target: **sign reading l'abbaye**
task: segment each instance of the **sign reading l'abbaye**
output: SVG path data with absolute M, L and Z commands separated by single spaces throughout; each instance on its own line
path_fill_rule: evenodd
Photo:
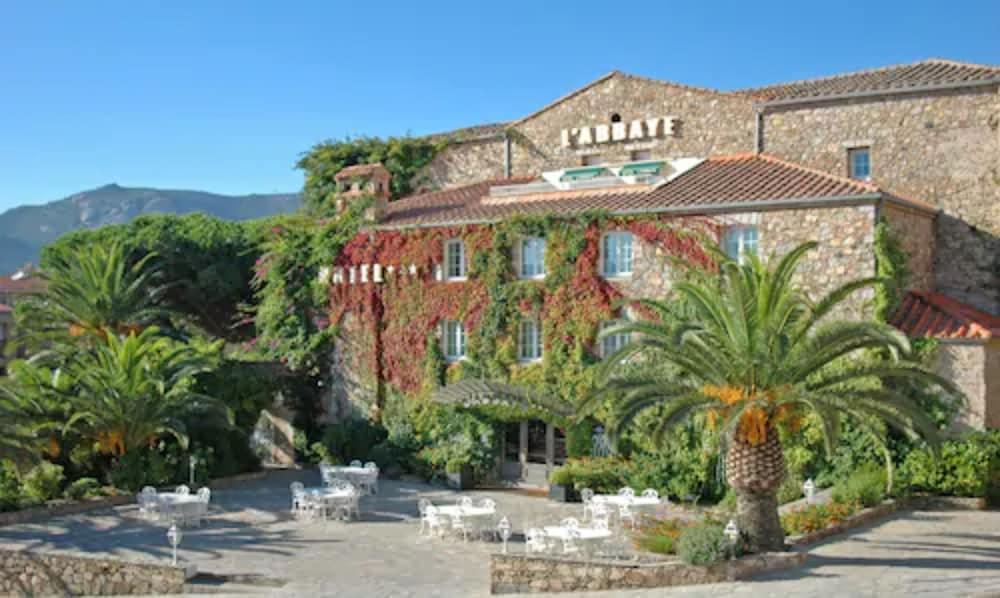
M 579 147 L 619 141 L 636 141 L 677 135 L 677 117 L 655 117 L 652 118 L 632 120 L 631 122 L 617 122 L 606 124 L 567 129 L 561 130 L 561 146 L 566 147 Z

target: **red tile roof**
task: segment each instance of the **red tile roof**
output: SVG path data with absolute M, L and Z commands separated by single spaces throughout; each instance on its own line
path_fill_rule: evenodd
M 371 164 L 360 164 L 344 167 L 335 174 L 334 178 L 338 180 L 345 177 L 354 176 L 362 176 L 381 171 L 388 171 L 381 163 L 373 163 Z
M 911 337 L 929 337 L 943 339 L 973 339 L 988 340 L 995 337 L 1000 338 L 1000 317 L 993 316 L 938 293 L 910 291 L 905 297 L 890 323 Z
M 46 288 L 45 281 L 36 275 L 30 275 L 17 279 L 15 279 L 10 276 L 0 276 L 0 293 L 29 294 L 35 294 L 43 292 Z
M 871 92 L 876 93 L 899 92 L 926 87 L 995 82 L 1000 83 L 1000 66 L 967 63 L 938 59 L 930 59 L 908 64 L 896 65 L 813 79 L 783 83 L 740 91 L 765 101 L 805 100 L 859 93 Z
M 753 208 L 754 203 L 872 197 L 882 194 L 880 189 L 872 184 L 829 174 L 769 156 L 749 153 L 708 158 L 673 180 L 659 186 L 629 185 L 598 189 L 541 192 L 522 195 L 494 197 L 489 194 L 490 187 L 531 182 L 533 178 L 488 181 L 409 197 L 389 204 L 380 226 L 389 227 L 429 226 L 494 221 L 522 213 L 548 213 L 567 216 L 590 210 L 602 210 L 614 213 L 681 211 L 697 213 L 700 209 Z
M 0 303 L 0 314 L 12 312 L 12 308 L 9 306 L 5 304 Z

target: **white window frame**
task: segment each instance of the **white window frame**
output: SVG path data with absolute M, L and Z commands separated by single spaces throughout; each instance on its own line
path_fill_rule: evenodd
M 631 342 L 631 333 L 619 333 L 613 335 L 605 336 L 600 338 L 599 355 L 602 359 L 606 359 Z M 600 328 L 602 330 L 615 326 L 627 323 L 627 320 L 621 319 L 616 320 L 606 321 L 601 323 Z
M 467 267 L 464 242 L 460 239 L 447 239 L 444 245 L 444 267 L 445 279 L 449 281 L 462 281 L 467 280 Z M 459 274 L 452 274 L 452 261 L 453 253 L 457 250 L 459 258 Z
M 541 324 L 539 320 L 527 318 L 521 320 L 518 327 L 518 360 L 523 363 L 539 362 L 542 358 L 543 352 L 543 346 Z
M 447 320 L 442 323 L 442 351 L 446 360 L 453 363 L 462 360 L 466 358 L 467 344 L 467 337 L 464 325 L 461 321 Z M 453 344 L 457 351 L 451 351 Z
M 758 255 L 760 239 L 758 226 L 754 225 L 734 225 L 726 228 L 724 232 L 723 243 L 723 248 L 725 252 L 730 258 L 735 260 L 738 264 L 742 265 L 746 262 L 745 256 L 749 254 Z M 736 256 L 730 251 L 731 239 L 734 235 L 736 242 L 735 244 Z M 749 238 L 748 232 L 753 232 L 752 239 Z
M 525 237 L 520 239 L 519 246 L 519 262 L 517 265 L 518 273 L 518 277 L 522 279 L 542 279 L 546 276 L 545 260 L 547 248 L 546 238 L 542 237 Z M 525 273 L 526 262 L 525 258 L 527 254 L 525 250 L 527 245 L 532 242 L 541 244 L 541 249 L 537 266 L 539 272 Z
M 606 278 L 623 278 L 632 276 L 634 268 L 634 260 L 635 240 L 633 234 L 627 231 L 611 231 L 603 235 L 601 241 L 601 273 Z M 609 272 L 609 250 L 613 250 L 616 254 L 614 263 L 616 267 L 614 272 Z M 627 256 L 618 256 L 622 251 L 617 245 L 627 239 L 628 243 Z M 609 246 L 613 239 L 616 239 L 614 248 Z M 618 264 L 619 258 L 622 258 L 623 264 Z M 627 265 L 627 270 L 623 269 Z M 622 269 L 618 269 L 620 265 Z

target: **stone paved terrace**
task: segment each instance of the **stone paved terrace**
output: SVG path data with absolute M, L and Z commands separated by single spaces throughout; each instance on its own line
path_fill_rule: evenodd
M 303 524 L 288 517 L 288 483 L 297 479 L 312 485 L 320 480 L 315 471 L 271 473 L 267 478 L 213 493 L 214 514 L 203 528 L 186 529 L 181 554 L 205 572 L 263 578 L 269 585 L 198 583 L 190 589 L 207 593 L 292 595 L 473 597 L 488 595 L 488 553 L 499 549 L 498 544 L 418 538 L 416 499 L 426 496 L 436 503 L 454 502 L 458 494 L 438 487 L 411 482 L 383 481 L 379 495 L 364 499 L 362 522 Z M 876 525 L 860 529 L 857 533 L 814 546 L 805 568 L 763 576 L 749 582 L 659 590 L 585 594 L 595 598 L 673 596 L 821 596 L 825 598 L 873 596 L 930 596 L 1000 595 L 1000 512 L 945 511 L 900 513 Z M 29 524 L 0 528 L 0 545 L 165 560 L 170 558 L 163 527 L 137 520 L 134 506 L 55 519 L 45 524 Z M 525 526 L 550 522 L 579 511 L 579 505 L 562 505 L 543 499 L 505 491 L 477 491 L 468 494 L 495 498 L 519 531 Z

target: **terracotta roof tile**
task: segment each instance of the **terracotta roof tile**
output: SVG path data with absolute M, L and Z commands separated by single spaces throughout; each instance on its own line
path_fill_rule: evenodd
M 338 180 L 350 176 L 365 176 L 380 171 L 388 171 L 381 163 L 373 163 L 371 164 L 358 164 L 345 167 L 338 171 L 333 177 Z
M 46 287 L 44 280 L 37 276 L 33 275 L 20 278 L 21 279 L 15 279 L 10 276 L 4 276 L 0 277 L 0 293 L 31 294 L 40 293 L 44 291 Z
M 599 189 L 543 192 L 514 196 L 490 197 L 490 187 L 531 182 L 533 177 L 482 182 L 441 191 L 411 196 L 390 204 L 379 226 L 388 227 L 428 226 L 493 221 L 523 213 L 571 215 L 591 210 L 602 210 L 614 213 L 653 212 L 673 209 L 697 212 L 698 208 L 746 204 L 750 207 L 756 202 L 869 196 L 881 192 L 875 185 L 814 170 L 769 156 L 748 153 L 706 159 L 670 182 L 659 186 L 631 185 Z
M 995 337 L 1000 337 L 1000 317 L 993 316 L 938 293 L 910 291 L 904 298 L 899 308 L 889 322 L 911 337 L 929 337 L 943 339 L 971 339 L 988 340 Z
M 868 92 L 904 92 L 911 89 L 929 86 L 941 86 L 968 83 L 1000 82 L 1000 67 L 938 59 L 930 59 L 909 64 L 897 65 L 813 79 L 797 81 L 741 90 L 761 100 L 770 101 L 822 99 L 826 97 Z

